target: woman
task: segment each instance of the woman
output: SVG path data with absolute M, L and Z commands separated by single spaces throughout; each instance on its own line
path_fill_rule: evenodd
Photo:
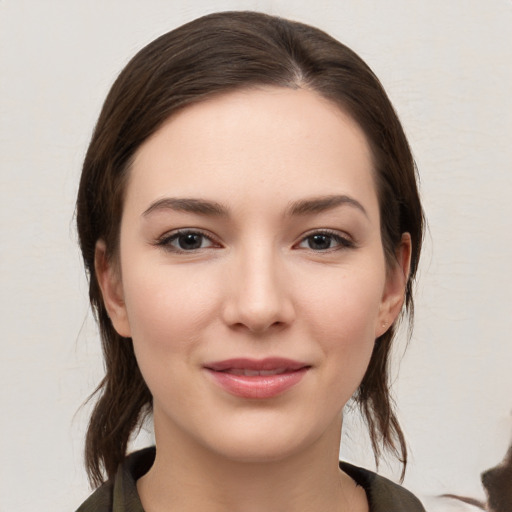
M 411 290 L 420 252 L 423 223 L 413 161 L 403 130 L 383 89 L 369 68 L 349 49 L 317 29 L 262 14 L 230 12 L 203 17 L 162 36 L 138 53 L 120 74 L 106 100 L 85 159 L 77 202 L 77 220 L 81 247 L 90 280 L 90 298 L 101 328 L 106 367 L 86 439 L 86 464 L 93 485 L 104 483 L 78 510 L 82 511 L 317 510 L 423 511 L 411 493 L 368 471 L 338 461 L 343 407 L 353 397 L 367 421 L 377 461 L 383 446 L 407 462 L 406 445 L 389 397 L 387 364 L 395 325 L 403 306 L 412 311 Z M 148 414 L 153 416 L 156 446 L 125 457 L 129 437 Z

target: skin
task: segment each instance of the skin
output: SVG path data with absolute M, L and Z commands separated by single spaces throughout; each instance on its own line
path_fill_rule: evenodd
M 119 255 L 115 262 L 107 261 L 103 241 L 97 244 L 96 267 L 108 312 L 119 335 L 132 338 L 139 366 L 153 396 L 157 456 L 153 468 L 137 482 L 142 502 L 148 512 L 171 510 L 252 511 L 368 510 L 364 491 L 337 467 L 343 408 L 361 382 L 376 340 L 396 318 L 402 306 L 410 253 L 409 235 L 404 235 L 395 264 L 387 266 L 381 241 L 379 212 L 371 154 L 365 136 L 356 123 L 340 109 L 310 90 L 277 88 L 260 88 L 231 93 L 188 107 L 173 117 L 139 148 L 131 168 L 121 225 Z M 247 399 L 227 393 L 205 372 L 204 363 L 238 357 L 252 358 L 283 357 L 308 363 L 309 369 L 299 383 L 274 398 Z M 215 202 L 224 212 L 199 211 L 177 198 Z M 195 231 L 199 247 L 191 251 L 175 233 L 184 229 Z M 324 201 L 335 196 L 344 196 L 344 201 Z

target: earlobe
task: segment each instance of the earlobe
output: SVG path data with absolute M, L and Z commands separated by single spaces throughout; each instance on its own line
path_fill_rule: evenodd
M 107 255 L 106 246 L 104 240 L 98 240 L 95 249 L 95 271 L 102 295 L 104 304 L 114 328 L 119 335 L 125 337 L 131 337 L 130 327 L 129 325 L 123 291 L 121 278 L 119 270 L 109 259 Z
M 375 336 L 376 338 L 384 334 L 397 318 L 400 313 L 405 297 L 405 293 L 410 269 L 411 255 L 411 238 L 409 233 L 403 233 L 401 242 L 396 252 L 396 262 L 394 266 L 388 270 L 385 288 L 380 307 L 378 322 L 377 321 Z

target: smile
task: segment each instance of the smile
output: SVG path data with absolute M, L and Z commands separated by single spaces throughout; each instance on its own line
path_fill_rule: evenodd
M 257 370 L 241 369 L 233 368 L 223 371 L 226 373 L 237 375 L 251 376 L 268 375 L 277 375 L 285 373 L 288 371 L 287 368 L 281 368 L 273 370 L 263 370 L 259 371 Z
M 206 364 L 204 367 L 215 384 L 219 385 L 222 389 L 232 395 L 249 399 L 267 399 L 280 395 L 300 382 L 311 366 L 300 362 L 278 358 L 269 358 L 264 360 L 242 359 L 233 359 Z

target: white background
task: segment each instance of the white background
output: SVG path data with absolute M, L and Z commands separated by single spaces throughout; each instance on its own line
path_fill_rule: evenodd
M 512 2 L 504 0 L 373 0 L 283 0 L 279 1 L 205 0 L 72 0 L 0 0 L 0 279 L 0 322 L 2 334 L 0 349 L 0 512 L 74 510 L 89 493 L 81 457 L 88 408 L 77 410 L 102 376 L 99 342 L 86 300 L 87 288 L 76 243 L 73 213 L 81 162 L 102 102 L 115 76 L 134 53 L 157 36 L 200 15 L 223 9 L 257 9 L 317 25 L 357 51 L 380 77 L 400 115 L 413 148 L 421 176 L 421 189 L 429 225 L 417 299 L 416 330 L 400 365 L 396 393 L 403 425 L 412 449 L 412 458 L 405 484 L 421 496 L 432 509 L 443 509 L 434 495 L 449 492 L 484 498 L 478 473 L 500 461 L 512 436 L 512 271 Z M 352 424 L 342 453 L 357 463 L 372 465 L 367 448 Z M 384 464 L 381 471 L 396 478 L 398 473 Z

